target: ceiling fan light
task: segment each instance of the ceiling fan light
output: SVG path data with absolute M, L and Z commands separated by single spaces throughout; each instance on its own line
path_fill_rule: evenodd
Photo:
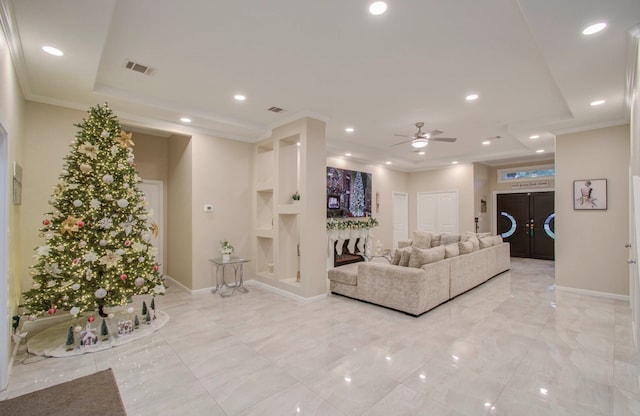
M 412 141 L 411 146 L 415 148 L 423 148 L 427 146 L 428 144 L 428 140 L 419 138 Z

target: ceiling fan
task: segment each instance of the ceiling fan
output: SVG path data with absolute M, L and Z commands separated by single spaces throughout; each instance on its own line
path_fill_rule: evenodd
M 421 128 L 425 126 L 423 122 L 418 122 L 414 124 L 418 128 L 417 132 L 410 136 L 399 134 L 395 134 L 395 136 L 410 138 L 411 140 L 400 142 L 392 145 L 392 147 L 395 146 L 410 142 L 412 147 L 419 149 L 426 147 L 430 141 L 436 141 L 453 143 L 458 139 L 454 138 L 441 138 L 433 137 L 443 133 L 443 131 L 436 129 L 429 132 L 423 132 Z

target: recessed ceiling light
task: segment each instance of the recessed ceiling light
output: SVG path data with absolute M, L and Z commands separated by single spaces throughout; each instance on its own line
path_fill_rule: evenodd
M 387 4 L 383 1 L 376 1 L 369 6 L 369 12 L 373 15 L 380 15 L 386 12 L 387 8 Z
M 61 50 L 51 46 L 43 46 L 42 49 L 47 53 L 54 56 L 63 56 L 64 54 Z
M 477 94 L 470 94 L 465 97 L 465 99 L 468 101 L 473 101 L 478 99 L 479 97 L 479 95 Z
M 456 161 L 452 161 L 451 163 L 454 165 L 458 164 L 460 162 Z
M 591 35 L 599 32 L 606 28 L 607 24 L 604 22 L 600 22 L 593 24 L 585 28 L 582 32 L 585 35 Z
M 539 149 L 535 151 L 537 152 L 535 153 L 544 153 L 544 149 Z
M 597 106 L 601 105 L 605 103 L 605 100 L 595 100 L 590 103 L 591 106 Z
M 186 117 L 181 117 L 180 120 L 181 121 L 185 123 L 191 123 L 192 120 L 190 118 Z
M 529 138 L 533 140 L 538 139 L 540 136 L 536 134 L 537 135 L 531 135 Z
M 484 145 L 490 145 L 491 143 L 491 141 L 487 140 L 486 140 L 481 143 Z
M 390 165 L 393 163 L 390 161 L 386 161 L 385 163 L 386 165 Z
M 234 94 L 234 99 L 238 101 L 242 101 L 246 100 L 246 97 L 245 96 L 240 94 L 236 94 L 235 96 Z
M 349 157 L 353 154 L 350 153 L 345 153 L 345 156 Z
M 349 127 L 345 128 L 345 131 L 350 133 L 353 132 L 354 132 L 354 128 L 352 127 Z

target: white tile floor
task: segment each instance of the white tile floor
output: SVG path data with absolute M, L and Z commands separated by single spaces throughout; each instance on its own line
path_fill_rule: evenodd
M 8 389 L 0 393 L 1 400 L 111 367 L 114 371 L 129 416 L 142 415 L 428 415 L 640 415 L 639 356 L 634 351 L 628 302 L 554 291 L 553 262 L 513 259 L 512 270 L 418 318 L 338 296 L 308 304 L 297 303 L 253 285 L 248 293 L 224 299 L 212 294 L 191 295 L 172 288 L 156 304 L 170 315 L 170 322 L 154 335 L 134 343 L 107 351 L 70 358 L 33 359 L 21 351 L 12 372 Z

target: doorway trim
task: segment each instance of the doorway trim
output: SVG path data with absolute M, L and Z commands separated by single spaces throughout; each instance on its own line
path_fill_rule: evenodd
M 4 202 L 0 206 L 0 323 L 0 331 L 2 332 L 0 336 L 0 390 L 5 389 L 8 384 L 9 360 L 10 362 L 9 349 L 12 331 L 12 327 L 9 321 L 9 304 L 8 299 L 9 279 L 8 256 L 8 233 L 9 229 L 8 218 L 8 211 L 10 202 L 10 198 L 5 198 Z M 9 195 L 7 187 L 8 179 L 7 174 L 9 170 L 8 151 L 8 137 L 6 131 L 0 123 L 0 193 L 5 196 Z

